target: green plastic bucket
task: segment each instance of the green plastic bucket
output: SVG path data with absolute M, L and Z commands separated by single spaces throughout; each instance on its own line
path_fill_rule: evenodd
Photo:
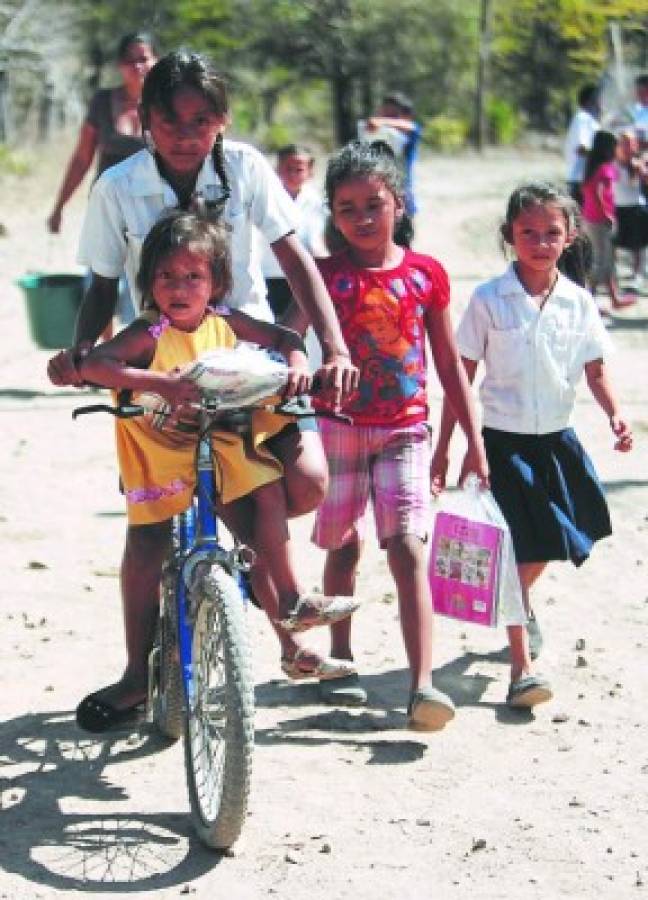
M 30 273 L 25 275 L 16 282 L 24 294 L 32 339 L 37 345 L 45 349 L 58 349 L 67 348 L 72 345 L 77 316 L 84 294 L 84 276 L 80 274 L 52 274 Z

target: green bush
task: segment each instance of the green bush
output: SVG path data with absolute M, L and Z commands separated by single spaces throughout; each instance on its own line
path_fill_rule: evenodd
M 5 144 L 0 144 L 0 175 L 5 174 L 21 176 L 28 174 L 30 167 L 26 159 L 16 152 L 11 150 Z
M 466 120 L 446 115 L 438 115 L 429 119 L 424 123 L 422 139 L 425 144 L 434 149 L 443 152 L 452 152 L 463 148 L 466 143 L 469 131 L 469 124 Z
M 520 117 L 516 109 L 506 101 L 499 98 L 490 98 L 486 105 L 486 110 L 490 139 L 495 144 L 505 145 L 514 143 L 520 133 L 521 125 Z
M 274 152 L 290 143 L 294 143 L 296 139 L 292 130 L 289 126 L 281 122 L 275 122 L 261 131 L 260 140 L 264 148 L 269 152 Z

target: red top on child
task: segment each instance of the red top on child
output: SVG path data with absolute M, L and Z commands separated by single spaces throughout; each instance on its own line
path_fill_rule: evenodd
M 584 182 L 581 187 L 583 200 L 582 213 L 586 222 L 595 223 L 610 221 L 615 218 L 615 203 L 614 184 L 618 177 L 618 170 L 612 161 L 599 166 L 591 177 Z
M 447 273 L 435 259 L 406 249 L 402 261 L 397 267 L 387 270 L 370 270 L 356 267 L 346 250 L 317 262 L 333 302 L 353 362 L 360 370 L 359 390 L 343 405 L 342 412 L 359 425 L 389 426 L 408 425 L 426 421 L 428 414 L 426 382 L 424 313 L 431 306 L 442 309 L 449 304 L 450 291 Z

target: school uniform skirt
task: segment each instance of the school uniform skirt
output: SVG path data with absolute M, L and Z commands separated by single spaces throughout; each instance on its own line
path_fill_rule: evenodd
M 518 563 L 542 562 L 569 559 L 578 567 L 587 558 L 594 542 L 611 534 L 610 518 L 602 487 L 591 461 L 572 428 L 542 435 L 529 435 L 484 428 L 483 436 L 490 469 L 491 490 L 509 526 Z

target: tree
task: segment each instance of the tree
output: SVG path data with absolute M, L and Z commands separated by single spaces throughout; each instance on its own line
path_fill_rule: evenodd
M 555 130 L 562 127 L 565 102 L 585 80 L 598 80 L 605 66 L 607 55 L 607 33 L 610 22 L 646 18 L 646 0 L 499 0 L 495 3 L 493 57 L 497 83 L 501 92 L 517 101 L 532 127 L 542 130 Z

